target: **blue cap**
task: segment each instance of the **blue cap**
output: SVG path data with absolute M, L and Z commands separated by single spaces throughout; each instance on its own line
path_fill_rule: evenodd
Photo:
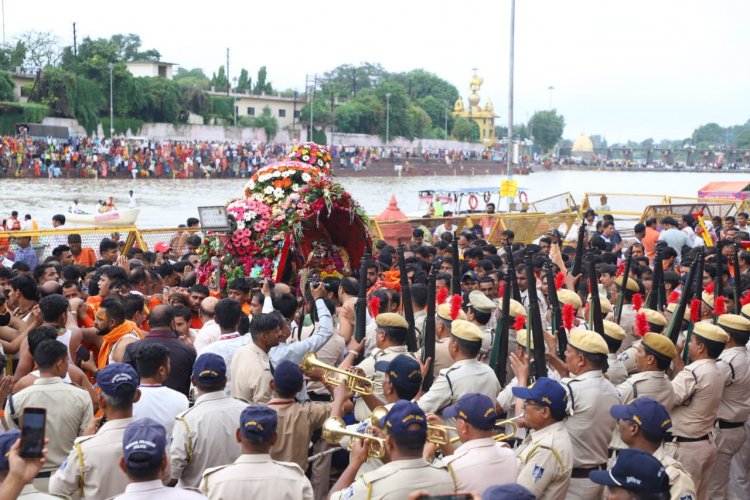
M 9 465 L 8 456 L 11 448 L 20 437 L 20 431 L 17 429 L 12 429 L 0 434 L 0 470 L 9 470 Z
M 388 433 L 401 436 L 407 436 L 420 434 L 426 436 L 427 426 L 427 422 L 425 414 L 421 408 L 415 403 L 405 400 L 400 400 L 395 403 L 386 416 L 381 419 L 379 423 L 379 427 L 388 431 Z M 408 427 L 414 424 L 419 424 L 419 429 L 410 429 Z
M 296 364 L 290 361 L 286 360 L 278 364 L 275 369 L 273 376 L 273 379 L 277 392 L 284 394 L 289 394 L 298 392 L 303 387 L 303 374 L 301 368 Z
M 556 411 L 566 411 L 567 393 L 560 383 L 546 377 L 541 377 L 533 384 L 529 388 L 521 387 L 512 387 L 512 394 L 516 397 L 525 400 L 531 400 Z
M 140 384 L 140 379 L 137 373 L 133 367 L 126 363 L 110 363 L 97 373 L 97 386 L 107 395 L 113 397 L 121 397 L 135 394 Z
M 128 424 L 124 432 L 122 444 L 123 455 L 127 469 L 146 469 L 162 463 L 167 444 L 166 431 L 162 425 L 151 418 L 145 417 Z
M 589 472 L 589 479 L 595 483 L 603 485 L 620 487 L 633 492 L 656 493 L 669 491 L 669 478 L 661 462 L 650 454 L 642 450 L 631 448 L 619 451 L 611 470 L 597 470 Z
M 478 281 L 478 276 L 476 272 L 472 271 L 467 271 L 462 275 L 461 282 L 465 281 L 465 280 L 469 279 L 473 281 Z
M 463 395 L 454 405 L 444 408 L 442 414 L 444 418 L 461 418 L 474 427 L 483 430 L 490 430 L 494 429 L 497 416 L 494 403 L 488 396 L 477 393 L 472 393 Z
M 240 429 L 244 438 L 256 443 L 264 443 L 271 439 L 276 432 L 278 419 L 276 412 L 265 405 L 261 404 L 254 404 L 245 408 L 241 414 L 240 419 Z
M 219 384 L 226 378 L 226 363 L 222 357 L 213 353 L 205 353 L 198 356 L 193 366 L 192 376 L 195 380 L 207 385 L 212 385 Z
M 650 438 L 657 439 L 664 438 L 667 432 L 672 426 L 670 416 L 665 407 L 660 403 L 651 398 L 645 397 L 641 397 L 634 400 L 629 404 L 625 405 L 613 405 L 610 410 L 610 414 L 617 419 L 630 420 L 634 421 L 645 435 Z
M 526 488 L 516 483 L 508 483 L 510 484 L 496 485 L 485 489 L 482 495 L 482 500 L 536 500 L 536 496 Z
M 389 374 L 388 375 L 390 383 L 407 391 L 418 391 L 422 383 L 422 377 L 419 364 L 414 358 L 406 355 L 399 355 L 389 361 L 379 361 L 375 363 L 375 370 Z

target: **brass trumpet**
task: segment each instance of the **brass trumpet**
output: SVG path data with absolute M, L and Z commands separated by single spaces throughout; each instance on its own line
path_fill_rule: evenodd
M 304 374 L 309 375 L 309 373 L 317 369 L 323 370 L 324 374 L 323 380 L 326 384 L 336 386 L 345 383 L 348 390 L 359 395 L 368 395 L 372 394 L 376 383 L 369 379 L 324 363 L 317 359 L 315 352 L 308 352 L 303 358 L 300 367 Z
M 381 419 L 385 417 L 389 413 L 385 406 L 379 406 L 373 409 L 371 414 L 368 418 L 370 425 L 380 429 L 380 423 Z
M 337 444 L 345 436 L 366 441 L 368 448 L 368 457 L 375 458 L 382 458 L 385 454 L 385 439 L 373 435 L 355 432 L 347 429 L 343 420 L 339 417 L 330 417 L 324 423 L 322 429 L 322 436 L 325 441 L 331 444 Z
M 512 431 L 509 433 L 502 432 L 493 436 L 493 440 L 496 442 L 500 442 L 509 440 L 515 437 L 518 431 L 518 427 L 515 421 L 524 417 L 524 414 L 508 419 L 496 422 L 495 427 L 502 428 L 509 424 L 512 428 Z
M 427 431 L 427 441 L 437 445 L 442 446 L 455 443 L 459 441 L 459 437 L 451 437 L 450 432 L 453 431 L 457 431 L 455 427 L 443 425 L 436 425 L 428 424 Z

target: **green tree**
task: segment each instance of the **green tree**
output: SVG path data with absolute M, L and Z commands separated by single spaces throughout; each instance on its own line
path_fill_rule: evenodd
M 693 131 L 692 138 L 693 143 L 696 147 L 703 148 L 713 145 L 717 146 L 725 143 L 725 129 L 716 123 L 709 123 L 700 126 Z
M 411 99 L 416 100 L 429 96 L 436 98 L 439 102 L 446 101 L 452 105 L 458 97 L 458 91 L 453 85 L 434 74 L 421 69 L 417 69 L 404 73 L 393 74 L 389 79 L 397 82 L 403 85 L 407 90 L 408 94 Z
M 76 76 L 74 73 L 61 69 L 49 67 L 42 74 L 34 96 L 32 96 L 33 100 L 49 107 L 49 111 L 53 116 L 68 117 L 75 117 L 76 85 Z
M 320 79 L 320 86 L 323 93 L 327 95 L 333 95 L 339 98 L 347 98 L 357 95 L 361 92 L 373 89 L 388 77 L 388 73 L 380 64 L 365 62 L 357 66 L 349 64 L 341 65 L 326 73 Z
M 0 71 L 0 101 L 15 101 L 15 86 L 10 73 L 5 71 Z
M 266 133 L 267 140 L 272 140 L 275 136 L 278 130 L 278 121 L 273 115 L 271 110 L 267 105 L 263 110 L 261 115 L 254 118 L 254 124 L 255 128 L 262 128 Z
M 257 95 L 268 94 L 273 94 L 273 88 L 271 82 L 267 82 L 267 73 L 266 66 L 261 66 L 259 70 L 257 75 L 255 87 L 253 89 L 253 94 Z
M 335 111 L 335 124 L 336 128 L 339 132 L 346 133 L 378 134 L 380 125 L 385 119 L 385 105 L 378 100 L 376 96 L 371 93 L 359 94 L 356 98 L 349 102 L 338 107 Z
M 444 130 L 446 117 L 447 117 L 448 130 L 452 129 L 453 120 L 452 109 L 452 102 L 448 101 L 442 101 L 431 95 L 429 95 L 418 99 L 417 103 L 429 116 L 432 122 L 433 127 Z
M 471 121 L 463 117 L 459 117 L 455 119 L 454 124 L 451 135 L 458 141 L 469 142 L 472 140 L 473 129 Z M 477 137 L 478 139 L 478 132 Z
M 330 100 L 319 94 L 317 94 L 312 102 L 313 116 L 313 125 L 316 127 L 330 127 L 334 122 L 334 115 L 331 109 Z M 309 126 L 310 120 L 310 115 L 311 103 L 307 101 L 300 111 L 300 122 Z
M 134 115 L 146 121 L 155 122 L 163 122 L 176 123 L 182 118 L 186 110 L 186 104 L 184 96 L 180 90 L 178 83 L 163 78 L 155 77 L 146 77 L 142 78 L 137 78 L 135 83 L 139 93 L 146 98 L 140 104 L 140 108 L 135 111 Z
M 237 84 L 236 91 L 241 93 L 247 91 L 251 91 L 252 89 L 251 79 L 250 78 L 248 72 L 245 68 L 242 68 L 240 74 Z
M 213 89 L 218 92 L 225 92 L 228 88 L 229 83 L 225 72 L 225 68 L 223 65 L 218 68 L 218 73 L 214 73 L 211 80 L 211 86 L 215 88 Z
M 735 137 L 734 142 L 734 146 L 741 149 L 750 149 L 750 126 L 746 125 L 742 129 Z
M 561 138 L 565 127 L 565 121 L 563 116 L 558 114 L 555 109 L 547 111 L 539 111 L 534 114 L 529 121 L 529 125 L 532 130 L 534 142 L 544 151 L 548 151 L 553 148 Z
M 24 66 L 28 66 L 36 68 L 44 68 L 48 66 L 56 66 L 60 61 L 62 53 L 58 38 L 50 32 L 44 32 L 28 31 L 19 36 L 19 40 L 25 48 L 25 55 Z
M 84 77 L 80 76 L 76 77 L 74 115 L 80 125 L 84 127 L 88 134 L 92 134 L 96 129 L 99 123 L 100 110 L 106 106 L 107 101 L 99 85 L 95 82 Z
M 183 89 L 191 89 L 196 88 L 204 90 L 208 90 L 211 85 L 211 81 L 200 68 L 196 68 L 189 70 L 179 67 L 174 75 L 173 80 L 179 83 Z
M 432 129 L 432 121 L 427 113 L 420 107 L 412 105 L 407 110 L 407 126 L 413 136 L 421 138 Z
M 18 67 L 22 67 L 26 58 L 27 51 L 24 42 L 21 40 L 17 40 L 15 46 L 9 47 L 0 47 L 0 69 L 4 69 L 12 71 Z

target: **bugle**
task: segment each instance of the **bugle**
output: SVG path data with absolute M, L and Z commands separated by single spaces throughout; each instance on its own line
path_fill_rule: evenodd
M 455 427 L 444 425 L 438 425 L 428 424 L 427 431 L 427 441 L 436 445 L 441 446 L 454 443 L 459 441 L 459 437 L 451 437 L 450 433 L 456 431 Z
M 315 352 L 308 352 L 303 358 L 300 367 L 304 374 L 308 375 L 314 370 L 319 369 L 324 372 L 323 380 L 325 384 L 336 386 L 345 383 L 348 390 L 359 395 L 369 395 L 373 393 L 374 388 L 377 384 L 373 381 L 367 378 L 322 362 L 317 359 Z
M 503 428 L 509 424 L 512 428 L 511 432 L 509 433 L 502 432 L 493 436 L 493 440 L 496 442 L 500 442 L 509 440 L 514 438 L 518 431 L 518 427 L 515 421 L 524 417 L 524 415 L 520 415 L 515 417 L 496 422 L 495 427 Z
M 368 456 L 372 458 L 382 458 L 385 454 L 385 439 L 372 435 L 348 430 L 343 420 L 339 417 L 330 417 L 324 422 L 321 433 L 323 439 L 330 444 L 338 444 L 344 436 L 356 439 L 361 439 L 366 442 L 368 449 Z

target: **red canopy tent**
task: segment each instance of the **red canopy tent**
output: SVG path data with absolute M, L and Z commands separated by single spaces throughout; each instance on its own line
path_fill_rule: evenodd
M 735 200 L 741 200 L 750 199 L 750 181 L 715 181 L 708 184 L 698 191 L 698 198 L 713 198 Z
M 410 240 L 412 233 L 412 227 L 408 224 L 406 215 L 398 208 L 396 197 L 392 196 L 388 206 L 383 212 L 375 218 L 378 223 L 384 240 L 391 245 L 396 245 L 399 238 L 403 240 Z

